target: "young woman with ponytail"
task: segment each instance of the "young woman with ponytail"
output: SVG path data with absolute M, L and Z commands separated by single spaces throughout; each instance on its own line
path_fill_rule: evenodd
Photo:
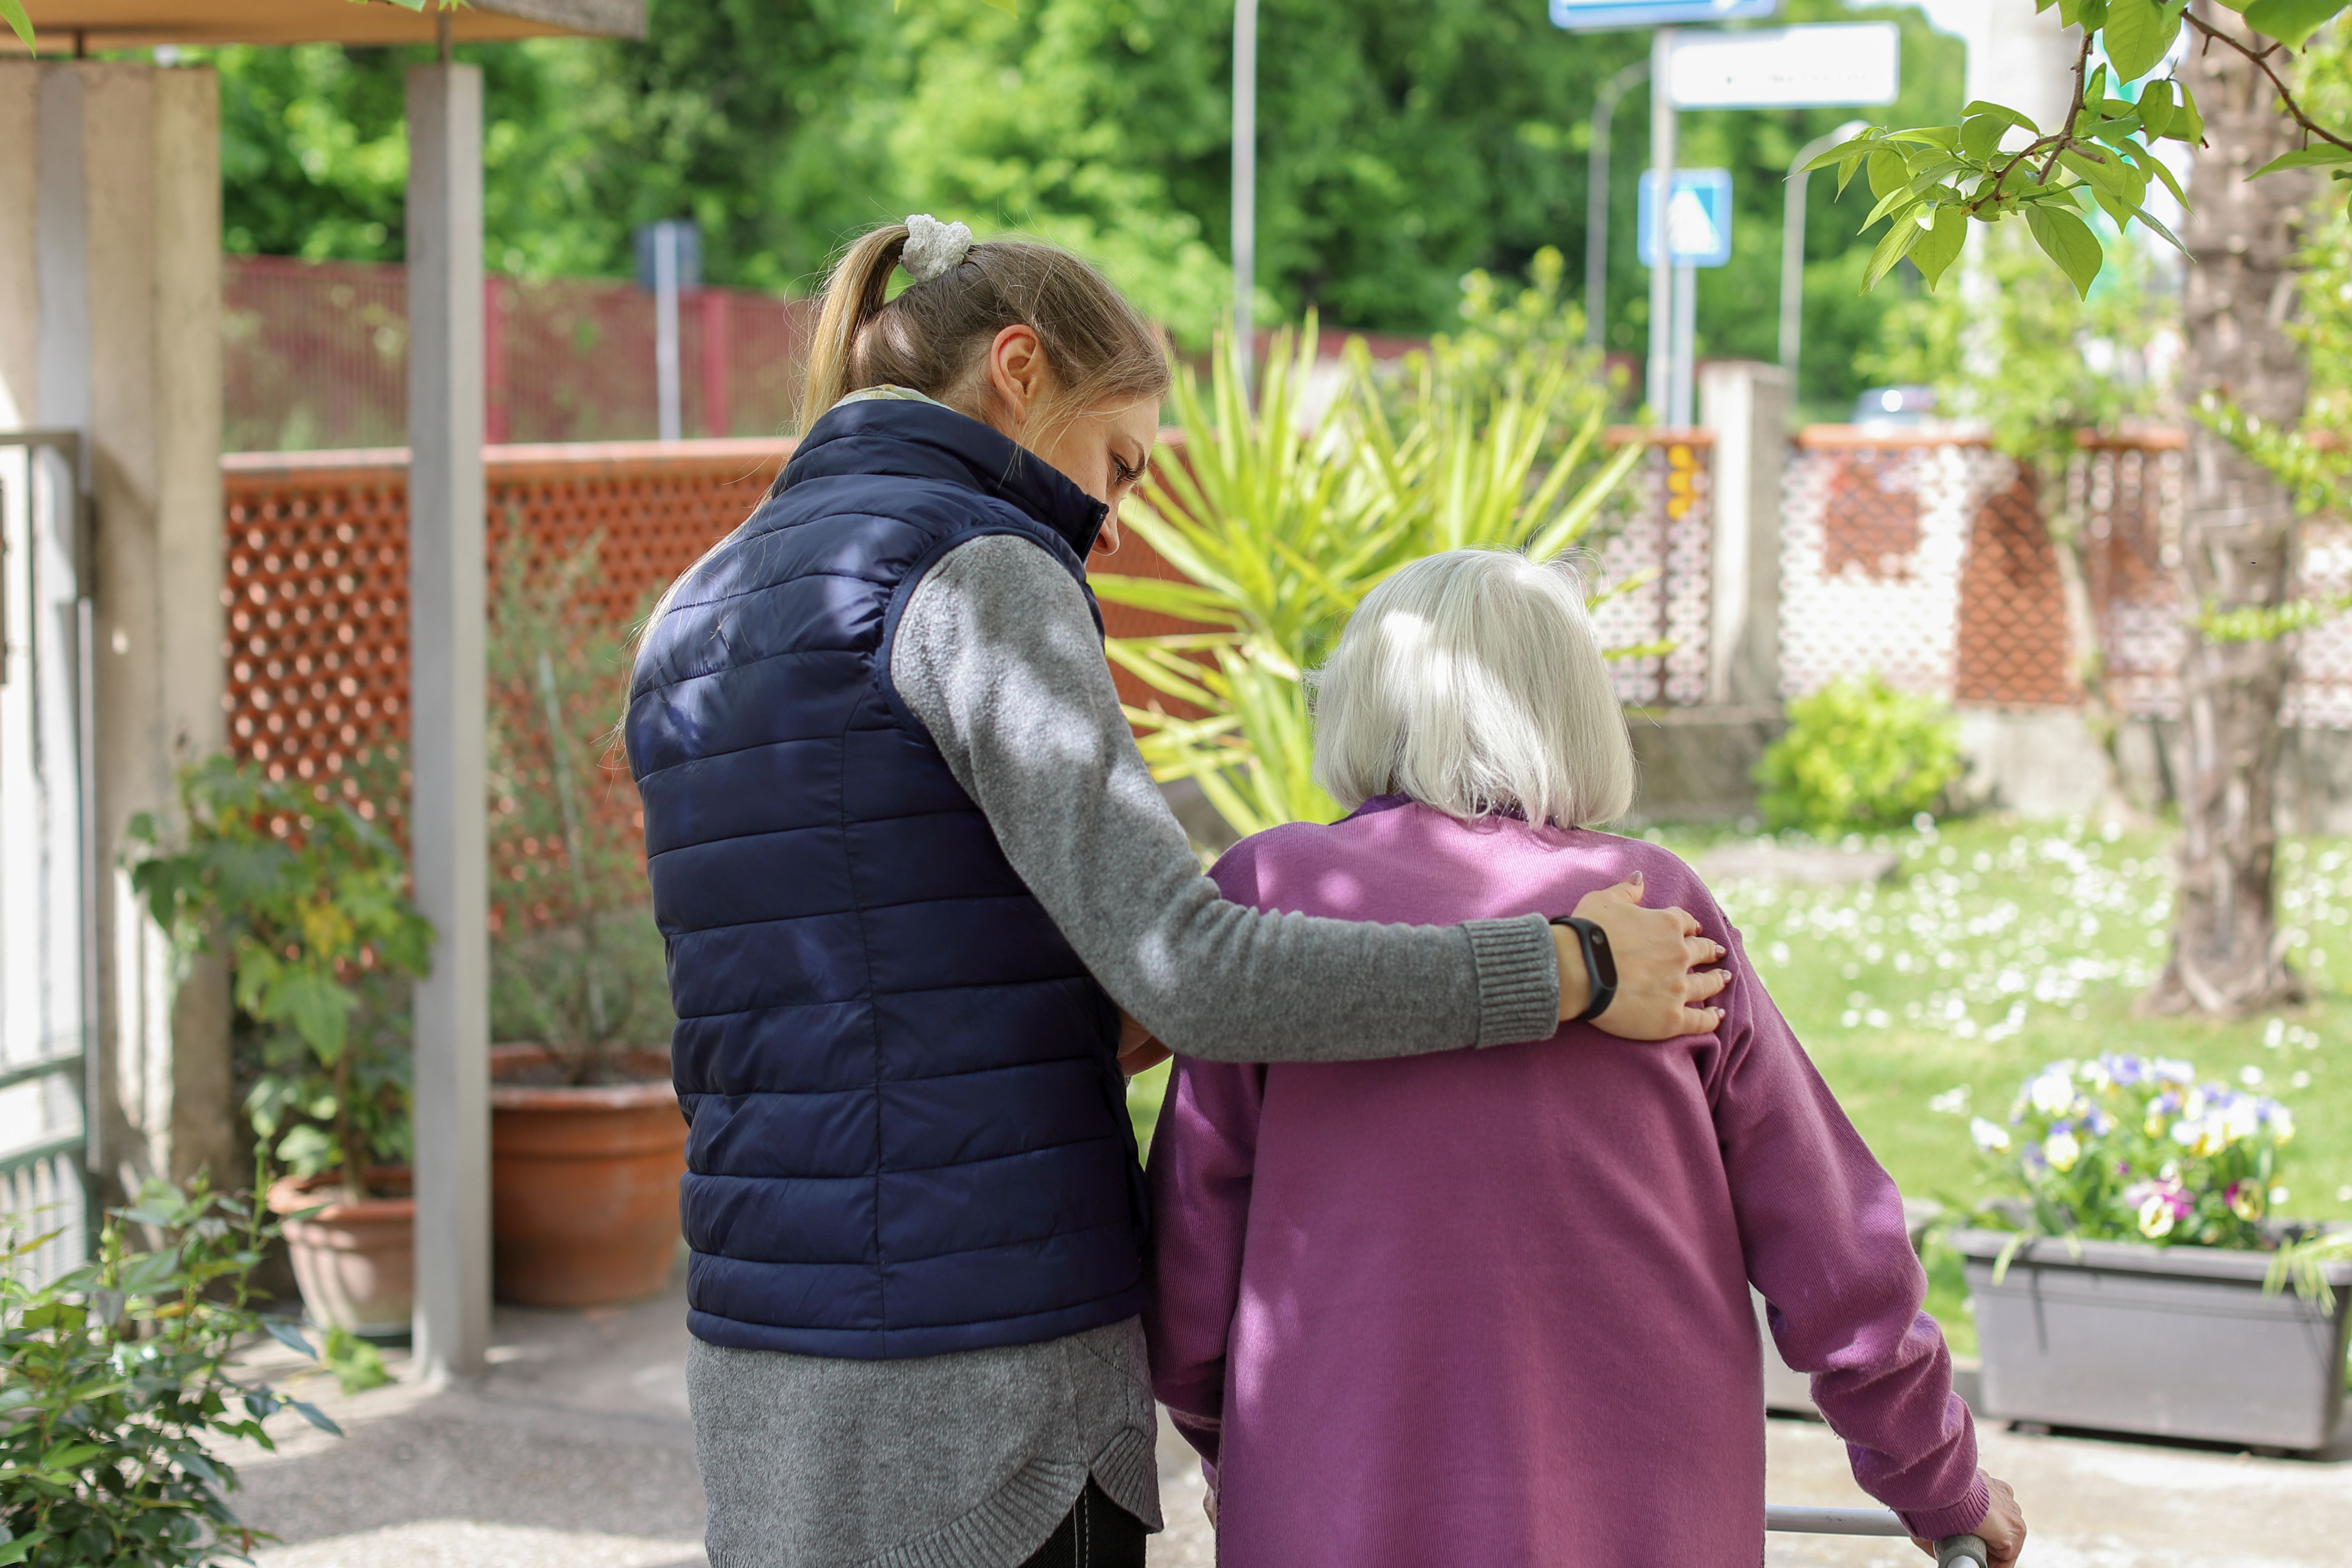
M 801 445 L 756 514 L 680 578 L 657 609 L 636 658 L 625 730 L 677 1017 L 673 1071 L 690 1131 L 681 1209 L 691 1257 L 688 1382 L 716 1568 L 1132 1568 L 1159 1522 L 1152 1397 L 1140 1325 L 1148 1215 L 1122 1076 L 1173 1050 L 1222 1061 L 1340 1061 L 1544 1039 L 1580 1015 L 1623 1038 L 1661 1039 L 1715 1027 L 1719 950 L 1681 910 L 1643 910 L 1634 882 L 1585 899 L 1582 933 L 1538 910 L 1449 927 L 1382 926 L 1256 911 L 1222 900 L 1154 786 L 1120 715 L 1085 574 L 1087 554 L 1117 548 L 1116 510 L 1148 465 L 1170 371 L 1160 337 L 1095 270 L 1065 251 L 915 217 L 858 238 L 831 274 L 812 348 Z

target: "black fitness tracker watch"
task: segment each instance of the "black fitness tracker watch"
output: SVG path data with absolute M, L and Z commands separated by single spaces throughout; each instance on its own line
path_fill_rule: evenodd
M 1589 1022 L 1601 1016 L 1613 1002 L 1618 987 L 1618 975 L 1612 952 L 1604 931 L 1593 921 L 1574 916 L 1554 917 L 1549 923 L 1570 929 L 1576 934 L 1591 983 L 1591 997 L 1587 1005 L 1571 1022 Z

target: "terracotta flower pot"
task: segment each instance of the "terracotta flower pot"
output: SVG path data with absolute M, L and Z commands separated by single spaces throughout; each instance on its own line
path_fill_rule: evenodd
M 283 1230 L 303 1301 L 313 1321 L 373 1337 L 397 1337 L 410 1331 L 414 1289 L 415 1199 L 408 1193 L 410 1172 L 398 1169 L 370 1172 L 370 1186 L 393 1194 L 352 1202 L 332 1202 L 306 1218 L 284 1218 Z M 272 1184 L 267 1198 L 271 1212 L 284 1217 L 321 1203 L 320 1189 L 333 1186 L 331 1177 L 286 1177 Z
M 685 1171 L 686 1130 L 661 1053 L 633 1052 L 624 1065 L 648 1081 L 594 1087 L 541 1087 L 514 1080 L 545 1074 L 551 1054 L 538 1045 L 506 1045 L 492 1047 L 492 1181 L 495 1291 L 500 1300 L 522 1305 L 580 1307 L 642 1299 L 662 1290 L 674 1266 L 679 1236 L 678 1186 Z

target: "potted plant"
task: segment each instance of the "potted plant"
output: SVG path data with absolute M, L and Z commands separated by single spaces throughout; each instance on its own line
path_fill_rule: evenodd
M 432 930 L 408 899 L 405 858 L 386 834 L 324 788 L 270 778 L 257 765 L 220 756 L 182 771 L 178 782 L 184 829 L 174 848 L 148 813 L 131 819 L 127 858 L 134 888 L 183 955 L 215 952 L 229 963 L 241 1047 L 253 1070 L 244 1105 L 257 1135 L 286 1174 L 269 1187 L 268 1205 L 280 1216 L 295 1274 L 312 1319 L 336 1331 L 394 1338 L 407 1333 L 411 1309 L 414 1204 L 408 1191 L 410 1106 L 404 1018 L 394 990 L 425 970 Z
M 499 1299 L 523 1304 L 577 1307 L 643 1298 L 665 1287 L 679 1252 L 677 1187 L 685 1170 L 686 1125 L 670 1082 L 665 1039 L 668 1026 L 660 956 L 640 854 L 635 795 L 617 760 L 598 751 L 625 698 L 627 659 L 582 601 L 598 572 L 593 538 L 568 557 L 537 563 L 519 531 L 504 549 L 490 646 L 493 869 L 498 894 L 494 921 L 494 1038 L 491 1088 L 494 1285 Z
M 2311 1229 L 2276 1218 L 2281 1156 L 2295 1134 L 2292 1113 L 2276 1100 L 2242 1089 L 2200 1079 L 2189 1062 L 2114 1054 L 2050 1064 L 2023 1085 L 2006 1126 L 1978 1116 L 1971 1131 L 2007 1194 L 1986 1207 L 2014 1228 L 1962 1229 L 1950 1238 L 1964 1257 L 1982 1355 L 1982 1415 L 2298 1450 L 2328 1443 L 2343 1404 L 2352 1265 L 2306 1251 L 2284 1253 Z M 2278 1289 L 2291 1272 L 2299 1289 Z

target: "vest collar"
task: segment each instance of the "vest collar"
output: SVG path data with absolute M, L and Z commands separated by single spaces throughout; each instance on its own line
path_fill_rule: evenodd
M 1067 542 L 1083 566 L 1108 510 L 1049 464 L 985 424 L 929 399 L 869 398 L 837 404 L 811 427 L 776 484 L 777 493 L 812 479 L 858 474 L 929 479 L 964 485 L 1013 504 Z

